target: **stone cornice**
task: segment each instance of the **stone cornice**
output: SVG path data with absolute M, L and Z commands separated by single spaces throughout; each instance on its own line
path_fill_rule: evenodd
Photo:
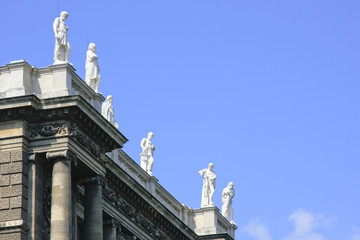
M 6 68 L 10 70 L 15 69 L 21 68 L 25 69 L 29 72 L 31 72 L 33 68 L 31 67 L 29 63 L 28 63 L 24 60 L 17 60 L 19 61 L 15 61 L 8 63 L 10 64 L 6 64 Z
M 208 240 L 212 239 L 216 240 L 220 239 L 229 240 L 233 240 L 235 239 L 231 237 L 231 236 L 226 233 L 222 233 L 220 234 L 203 235 L 197 237 L 198 240 Z
M 124 143 L 128 141 L 126 138 L 95 109 L 85 100 L 81 96 L 77 95 L 67 96 L 40 100 L 34 95 L 27 95 L 24 96 L 0 99 L 0 122 L 4 121 L 19 120 L 25 120 L 30 123 L 50 121 L 68 120 L 87 133 L 88 137 L 97 143 L 104 151 L 102 152 L 109 152 L 116 148 L 122 147 Z M 51 129 L 38 130 L 45 135 L 48 134 L 52 134 L 60 126 L 52 126 Z
M 136 189 L 130 186 L 113 173 L 107 172 L 106 176 L 108 183 L 108 188 L 105 195 L 108 200 L 120 208 L 125 204 L 129 205 L 130 209 L 125 213 L 131 218 L 135 218 L 135 216 L 141 217 L 146 222 L 154 223 L 158 228 L 172 239 L 190 239 L 196 235 L 189 227 L 174 215 L 168 211 L 166 207 L 136 182 L 132 179 L 134 185 L 138 185 Z M 141 213 L 134 212 L 134 209 L 141 209 Z M 167 212 L 167 214 L 163 216 L 163 212 Z M 145 222 L 143 226 L 147 226 Z M 126 210 L 127 208 L 122 207 Z
M 37 96 L 33 95 L 24 95 L 26 96 L 21 96 L 6 98 L 0 98 L 0 111 L 3 110 L 11 110 L 14 108 L 21 108 L 30 107 L 35 109 L 40 108 L 41 108 L 41 101 Z
M 71 71 L 72 74 L 76 74 L 75 72 L 76 70 L 71 64 L 67 63 L 63 63 L 61 64 L 57 64 L 51 65 L 46 68 L 39 68 L 39 71 L 44 71 L 45 69 L 45 71 L 50 69 L 51 71 L 55 71 L 61 69 L 66 68 L 70 71 Z

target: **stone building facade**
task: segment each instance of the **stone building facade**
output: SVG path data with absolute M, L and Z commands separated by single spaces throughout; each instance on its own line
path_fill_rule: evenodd
M 232 224 L 221 215 L 216 207 L 192 209 L 180 203 L 160 185 L 155 177 L 149 175 L 120 148 L 127 142 L 127 138 L 101 115 L 101 105 L 104 100 L 102 95 L 93 91 L 75 72 L 74 68 L 69 64 L 60 64 L 42 68 L 35 68 L 22 60 L 11 62 L 4 66 L 0 66 L 0 239 L 17 240 L 77 240 L 160 239 L 190 240 L 197 239 L 235 239 L 236 224 Z

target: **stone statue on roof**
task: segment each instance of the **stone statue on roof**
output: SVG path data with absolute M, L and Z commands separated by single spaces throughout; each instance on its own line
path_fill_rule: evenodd
M 85 66 L 86 70 L 85 82 L 97 93 L 98 93 L 98 91 L 101 79 L 100 74 L 100 69 L 98 63 L 98 57 L 96 54 L 96 47 L 95 43 L 90 43 L 86 54 L 86 62 Z
M 235 195 L 235 191 L 233 182 L 229 182 L 231 183 L 228 183 L 227 187 L 225 187 L 222 193 L 222 215 L 227 219 L 231 222 L 229 223 L 235 224 L 233 221 L 233 215 L 232 200 L 233 199 Z
M 150 175 L 152 176 L 152 170 L 154 161 L 153 154 L 154 150 L 155 152 L 155 147 L 151 141 L 151 140 L 153 137 L 153 132 L 149 132 L 147 138 L 143 138 L 141 142 L 142 152 L 140 153 L 141 167 L 143 169 Z
M 201 207 L 214 206 L 214 204 L 212 200 L 215 190 L 215 186 L 216 174 L 212 170 L 214 166 L 214 164 L 213 163 L 209 163 L 207 168 L 199 171 L 200 174 L 203 178 L 202 198 L 201 203 Z
M 53 24 L 53 30 L 55 34 L 55 39 L 54 60 L 54 64 L 68 63 L 69 58 L 71 49 L 68 40 L 67 35 L 68 29 L 69 27 L 65 24 L 65 20 L 66 20 L 69 14 L 65 11 L 62 11 L 59 17 L 56 18 Z
M 114 110 L 112 104 L 113 98 L 110 94 L 106 99 L 102 106 L 102 116 L 106 118 L 116 129 L 119 129 L 119 127 L 115 120 L 114 114 Z

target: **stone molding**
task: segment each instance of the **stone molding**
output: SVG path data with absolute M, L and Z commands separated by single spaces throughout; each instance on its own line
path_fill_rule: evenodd
M 192 217 L 190 209 L 186 205 L 182 204 L 165 189 L 159 184 L 155 176 L 150 176 L 133 160 L 121 149 L 117 149 L 114 151 L 118 151 L 118 159 L 111 159 L 118 165 L 128 174 L 134 179 L 143 187 L 148 191 L 160 202 L 177 217 L 182 220 L 185 224 L 191 228 L 193 228 L 193 224 L 191 220 Z
M 114 150 L 119 152 L 119 156 L 118 159 L 111 159 L 115 162 L 140 184 L 144 187 L 146 187 L 146 182 L 149 177 L 147 173 L 125 153 L 120 149 L 118 149 Z
M 162 213 L 167 207 L 162 204 L 155 196 L 152 196 L 150 202 L 145 198 L 135 189 L 126 183 L 111 172 L 109 171 L 106 175 L 108 182 L 108 189 L 104 193 L 105 198 L 110 202 L 111 202 L 131 219 L 136 223 L 143 227 L 148 233 L 157 235 L 157 232 L 162 232 L 168 236 L 168 239 L 188 239 L 189 236 L 195 235 L 190 226 L 188 226 L 169 210 L 169 214 L 163 215 Z M 152 225 L 156 226 L 156 230 L 151 228 Z M 164 210 L 157 210 L 161 206 Z
M 177 205 L 175 205 L 174 201 L 168 197 L 167 197 L 164 195 L 168 192 L 164 191 L 162 191 L 158 188 L 156 188 L 155 191 L 155 195 L 157 199 L 161 202 L 175 215 L 179 218 L 180 218 L 180 215 L 181 209 L 179 209 Z M 182 205 L 181 207 L 183 207 Z
M 124 143 L 129 140 L 114 127 L 82 97 L 78 95 L 60 97 L 49 99 L 40 99 L 34 95 L 21 96 L 8 98 L 0 98 L 0 121 L 4 122 L 20 120 L 29 123 L 29 130 L 27 136 L 30 140 L 40 138 L 49 137 L 66 136 L 70 134 L 70 129 L 80 130 L 86 133 L 89 138 L 99 146 L 102 152 L 109 152 L 117 148 L 121 148 Z

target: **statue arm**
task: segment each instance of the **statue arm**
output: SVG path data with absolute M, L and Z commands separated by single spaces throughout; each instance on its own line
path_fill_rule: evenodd
M 225 188 L 222 192 L 222 203 L 224 203 L 226 195 L 226 190 Z
M 91 61 L 97 59 L 98 57 L 93 51 L 89 50 L 87 52 L 87 56 Z
M 203 176 L 207 169 L 202 169 L 204 170 L 200 170 L 199 172 L 201 176 Z
M 57 28 L 59 23 L 59 20 L 61 19 L 57 18 L 54 20 L 53 26 L 53 30 L 55 34 L 55 38 L 58 38 Z
M 143 138 L 141 142 L 141 146 L 144 150 L 146 142 L 146 138 Z

